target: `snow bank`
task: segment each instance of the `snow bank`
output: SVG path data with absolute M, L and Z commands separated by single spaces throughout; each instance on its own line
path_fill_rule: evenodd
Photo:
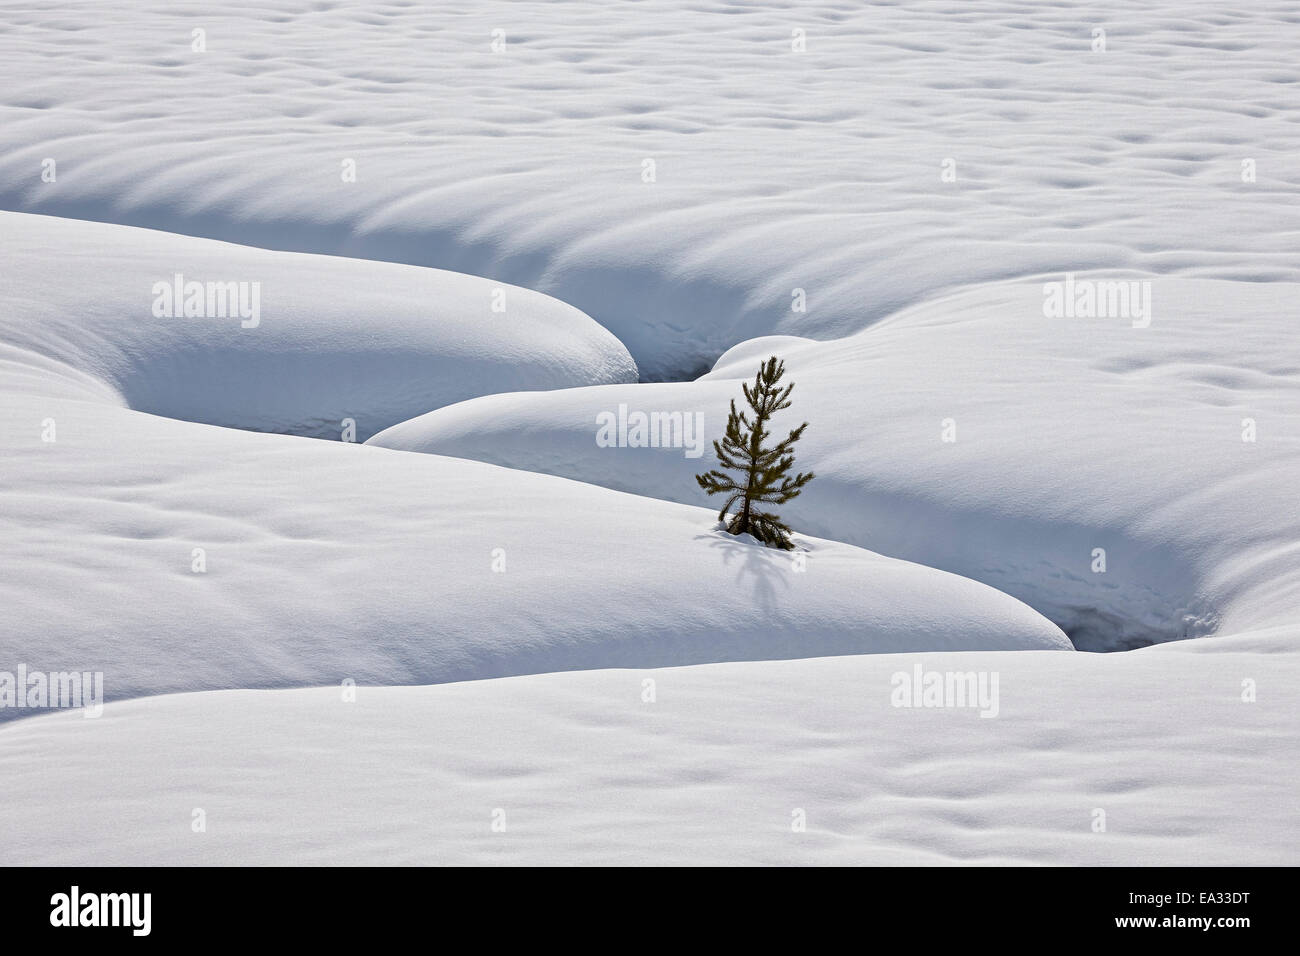
M 636 366 L 618 340 L 581 312 L 542 294 L 450 272 L 343 258 L 274 252 L 138 229 L 0 212 L 0 241 L 6 250 L 0 344 L 20 366 L 36 361 L 59 370 L 66 387 L 160 415 L 210 424 L 339 439 L 349 418 L 359 441 L 396 422 L 460 400 L 500 390 L 541 389 L 637 380 Z
M 806 571 L 789 556 L 713 531 L 706 510 L 642 498 L 548 476 L 525 474 L 484 464 L 304 438 L 244 432 L 159 418 L 97 402 L 31 393 L 41 369 L 30 369 L 22 391 L 8 391 L 0 374 L 0 453 L 5 463 L 5 494 L 1 499 L 0 669 L 102 671 L 109 699 L 195 689 L 335 684 L 346 678 L 365 683 L 427 683 L 596 667 L 654 667 L 705 662 L 918 650 L 1070 648 L 1058 628 L 1019 602 L 975 581 L 806 536 Z M 32 712 L 2 709 L 0 720 Z
M 679 502 L 708 504 L 691 477 L 712 465 L 712 448 L 696 459 L 683 448 L 600 447 L 596 440 L 598 415 L 655 411 L 701 417 L 708 440 L 722 436 L 728 402 L 767 354 L 781 353 L 796 387 L 785 428 L 809 420 L 797 465 L 820 476 L 784 512 L 798 529 L 979 579 L 1020 598 L 1061 625 L 1084 648 L 1108 648 L 1300 622 L 1300 514 L 1292 500 L 1300 479 L 1300 341 L 1293 335 L 1300 285 L 1157 278 L 1151 283 L 1152 319 L 1045 317 L 1044 282 L 998 284 L 913 308 L 852 337 L 823 344 L 790 338 L 750 341 L 723 356 L 714 371 L 695 382 L 612 386 L 534 395 L 494 395 L 452 406 L 388 429 L 370 441 L 386 447 L 459 456 L 561 475 Z M 1078 284 L 1122 277 L 1080 273 Z
M 1297 785 L 1300 665 L 1295 654 L 1264 654 L 1231 640 L 1172 644 L 1121 655 L 971 653 L 878 656 L 555 674 L 414 688 L 356 687 L 355 702 L 344 702 L 339 688 L 187 694 L 112 704 L 97 721 L 63 712 L 0 726 L 0 773 L 5 781 L 7 836 L 0 844 L 0 864 L 848 864 L 1289 865 L 1300 855 Z M 919 666 L 924 674 L 953 670 L 998 678 L 999 715 L 985 720 L 975 708 L 895 708 L 894 693 Z M 1244 703 L 1242 681 L 1257 682 L 1258 699 Z M 207 832 L 193 833 L 194 810 L 202 809 Z

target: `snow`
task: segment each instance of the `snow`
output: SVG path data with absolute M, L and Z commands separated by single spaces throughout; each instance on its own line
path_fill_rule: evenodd
M 708 440 L 722 437 L 728 404 L 767 354 L 781 354 L 795 389 L 785 428 L 812 422 L 797 447 L 799 467 L 819 477 L 782 511 L 800 529 L 981 580 L 1020 598 L 1064 627 L 1080 646 L 1097 649 L 1296 623 L 1300 597 L 1300 513 L 1291 504 L 1292 489 L 1300 485 L 1300 344 L 1292 330 L 1300 286 L 1166 278 L 1153 281 L 1153 321 L 1145 328 L 1123 318 L 1046 318 L 1042 282 L 1001 283 L 916 306 L 847 339 L 826 343 L 756 339 L 725 354 L 711 373 L 694 382 L 578 388 L 546 393 L 493 395 L 438 410 L 379 433 L 371 444 L 478 459 L 685 503 L 707 503 L 691 477 L 710 463 L 671 448 L 600 448 L 595 441 L 597 415 L 620 407 L 701 415 Z M 1246 418 L 1254 422 L 1255 440 L 1243 441 Z M 1096 565 L 1096 548 L 1105 550 L 1105 572 Z M 946 419 L 953 421 L 952 442 L 943 441 Z
M 74 391 L 88 387 L 87 375 L 127 407 L 159 415 L 232 427 L 340 439 L 346 418 L 354 421 L 357 440 L 432 408 L 490 392 L 637 381 L 636 367 L 618 340 L 583 314 L 547 296 L 465 275 L 399 265 L 264 250 L 137 229 L 29 215 L 1 213 L 0 240 L 7 249 L 6 297 L 24 305 L 0 314 L 0 339 L 13 361 L 56 363 Z M 183 303 L 178 295 L 165 300 L 162 318 L 154 307 L 177 283 L 246 283 L 247 310 L 176 318 Z M 493 301 L 504 303 L 504 312 L 493 312 Z
M 420 865 L 501 864 L 979 864 L 1192 865 L 1293 864 L 1300 846 L 1293 771 L 1300 758 L 1295 719 L 1300 671 L 1295 653 L 1268 654 L 1212 639 L 1117 655 L 992 653 L 875 655 L 783 662 L 717 664 L 652 671 L 603 670 L 425 687 L 358 687 L 350 704 L 339 688 L 188 694 L 110 704 L 97 721 L 66 712 L 22 721 L 0 730 L 9 834 L 0 844 L 0 863 L 95 863 Z M 894 708 L 892 676 L 918 666 L 1000 674 L 1000 714 L 984 720 L 974 710 Z M 1241 680 L 1258 680 L 1258 701 L 1242 702 Z M 195 809 L 203 809 L 206 832 L 194 833 Z M 796 809 L 804 811 L 806 831 L 793 832 Z M 643 702 L 647 679 L 654 681 L 654 703 Z M 1181 649 L 1218 644 L 1203 654 Z
M 1261 281 L 1300 281 L 1294 245 L 1299 127 L 1294 120 L 1296 10 L 1292 0 L 1252 0 L 1247 9 L 1226 9 L 1220 0 L 1064 3 L 933 0 L 887 5 L 822 0 L 762 5 L 654 0 L 637 6 L 497 0 L 407 5 L 372 0 L 235 0 L 220 6 L 174 0 L 46 7 L 0 2 L 0 55 L 8 80 L 0 114 L 0 208 L 125 223 L 256 245 L 437 266 L 536 289 L 577 307 L 617 334 L 652 381 L 704 370 L 729 346 L 769 332 L 833 339 L 925 298 L 1009 277 L 1095 268 Z M 806 290 L 808 313 L 790 312 L 793 288 Z M 57 181 L 42 182 L 41 162 L 56 160 Z M 1256 182 L 1242 183 L 1242 160 L 1255 161 Z M 792 52 L 792 30 L 804 30 L 806 52 Z M 193 52 L 192 30 L 205 29 L 205 52 Z M 1106 30 L 1106 51 L 1093 52 L 1096 27 Z M 655 160 L 654 183 L 643 182 L 643 160 Z M 955 160 L 956 181 L 941 179 L 945 159 Z M 346 159 L 356 160 L 356 182 L 342 179 Z M 492 30 L 504 31 L 504 50 L 492 53 Z
M 1289 863 L 1295 859 L 1300 538 L 1300 349 L 1291 326 L 1300 301 L 1296 9 L 1284 0 L 1231 9 L 1210 0 L 845 4 L 394 2 L 358 0 L 26 4 L 0 0 L 0 670 L 104 671 L 104 716 L 0 708 L 6 827 L 0 863 Z M 717 437 L 742 380 L 775 352 L 797 385 L 787 424 L 810 421 L 797 464 L 819 476 L 784 512 L 802 551 L 781 554 L 723 534 L 691 476 L 712 466 L 708 447 L 602 447 L 597 416 L 666 412 Z M 968 708 L 894 708 L 890 682 L 913 668 L 999 678 L 997 717 Z M 1044 285 L 1069 282 L 1150 282 L 1150 315 L 1049 315 Z M 174 278 L 258 288 L 257 316 L 159 317 L 155 290 Z
M 123 278 L 122 299 L 101 285 L 52 288 L 23 252 L 9 290 L 21 307 L 8 319 L 12 331 L 0 391 L 6 493 L 0 506 L 0 528 L 8 558 L 1 586 L 0 659 L 47 671 L 102 670 L 108 699 L 185 690 L 331 683 L 343 679 L 396 684 L 475 679 L 587 667 L 648 666 L 916 649 L 1070 648 L 1060 629 L 1013 598 L 971 580 L 804 535 L 806 571 L 790 557 L 717 532 L 709 511 L 467 461 L 179 421 L 122 407 L 106 379 L 130 383 L 162 377 L 159 393 L 186 400 L 181 380 L 238 394 L 246 381 L 272 398 L 257 413 L 278 423 L 296 407 L 290 385 L 330 371 L 313 369 L 314 324 L 289 325 L 277 354 L 285 373 L 272 382 L 247 363 L 254 346 L 206 347 L 205 339 L 254 335 L 276 320 L 246 331 L 227 319 L 139 319 L 128 310 L 129 290 L 148 291 L 128 263 L 109 263 Z M 333 334 L 350 343 L 389 342 L 405 332 L 425 297 L 418 283 L 406 308 L 335 315 Z M 373 420 L 401 391 L 376 375 L 363 416 Z M 201 355 L 207 377 L 160 375 L 170 356 Z M 98 232 L 118 230 L 114 248 L 132 249 L 128 230 L 96 226 Z M 538 324 L 560 306 L 538 303 Z M 7 217 L 19 232 L 38 219 Z M 430 350 L 446 332 L 434 323 Z

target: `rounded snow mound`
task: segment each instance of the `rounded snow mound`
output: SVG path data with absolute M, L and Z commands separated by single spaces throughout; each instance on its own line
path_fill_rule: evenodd
M 23 304 L 0 312 L 0 342 L 64 367 L 66 377 L 84 386 L 86 375 L 102 383 L 132 409 L 185 420 L 254 430 L 339 439 L 350 426 L 349 438 L 361 441 L 385 427 L 447 404 L 493 392 L 637 381 L 637 366 L 615 337 L 577 309 L 543 294 L 477 277 L 432 269 L 336 257 L 277 252 L 120 226 L 8 213 L 0 214 L 0 240 L 7 250 L 6 296 Z
M 6 463 L 6 495 L 0 509 L 0 531 L 14 560 L 0 577 L 6 627 L 0 630 L 0 659 L 26 662 L 31 671 L 100 670 L 109 699 L 186 690 L 332 684 L 421 684 L 593 668 L 645 668 L 716 662 L 911 651 L 1070 648 L 1056 626 L 1017 600 L 977 581 L 799 534 L 800 553 L 777 552 L 716 531 L 706 509 L 628 495 L 597 486 L 457 459 L 195 425 L 95 403 L 0 391 L 8 410 L 0 436 Z M 58 441 L 42 444 L 38 424 L 56 421 Z

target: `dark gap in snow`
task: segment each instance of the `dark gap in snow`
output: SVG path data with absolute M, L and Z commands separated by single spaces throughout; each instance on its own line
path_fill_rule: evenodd
M 679 370 L 669 368 L 661 372 L 642 372 L 638 380 L 638 384 L 644 384 L 678 382 L 692 382 L 711 371 L 716 361 L 716 357 L 712 360 L 700 360 Z
M 1122 616 L 1091 607 L 1075 607 L 1069 609 L 1069 618 L 1052 620 L 1060 628 L 1078 651 L 1105 653 L 1134 650 L 1158 644 L 1204 637 L 1213 632 L 1212 624 L 1200 621 L 1190 622 L 1186 619 L 1169 622 L 1170 628 L 1161 630 L 1148 628 L 1134 629 L 1132 621 Z

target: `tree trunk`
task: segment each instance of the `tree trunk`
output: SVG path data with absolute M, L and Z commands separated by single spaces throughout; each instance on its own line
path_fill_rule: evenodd
M 738 535 L 748 531 L 750 522 L 751 502 L 751 496 L 753 491 L 757 457 L 759 452 L 759 445 L 757 438 L 766 417 L 760 411 L 757 416 L 750 443 L 750 464 L 748 469 L 742 509 L 734 525 L 731 533 Z

